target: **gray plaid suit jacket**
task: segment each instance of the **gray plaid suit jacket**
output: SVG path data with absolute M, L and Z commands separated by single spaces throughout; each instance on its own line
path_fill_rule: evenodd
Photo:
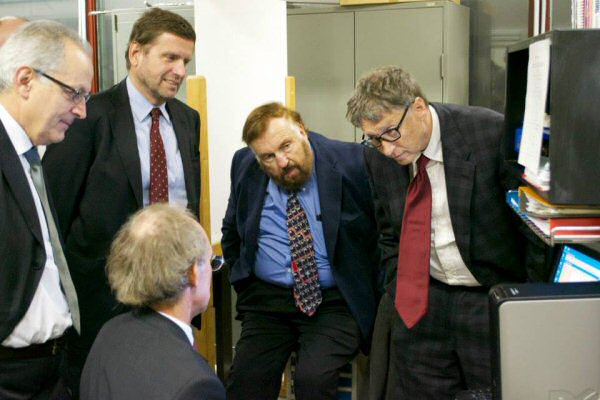
M 466 265 L 477 280 L 484 286 L 491 286 L 501 282 L 525 280 L 525 270 L 516 227 L 517 221 L 504 201 L 507 187 L 503 166 L 503 116 L 489 109 L 432 103 L 439 117 L 450 215 L 459 251 Z M 382 252 L 382 262 L 385 269 L 385 285 L 391 298 L 395 298 L 395 280 L 399 251 L 398 247 L 406 194 L 410 179 L 409 167 L 399 165 L 393 160 L 382 157 L 375 151 L 368 151 L 366 158 L 375 200 L 376 216 L 380 233 L 380 245 Z

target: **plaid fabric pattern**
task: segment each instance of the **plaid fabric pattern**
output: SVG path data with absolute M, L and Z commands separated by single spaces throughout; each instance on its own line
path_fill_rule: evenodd
M 315 313 L 322 300 L 322 296 L 319 281 L 312 236 L 306 214 L 299 201 L 295 191 L 288 196 L 287 207 L 287 217 L 288 237 L 291 251 L 292 269 L 294 280 L 293 292 L 296 305 L 303 313 L 311 316 Z

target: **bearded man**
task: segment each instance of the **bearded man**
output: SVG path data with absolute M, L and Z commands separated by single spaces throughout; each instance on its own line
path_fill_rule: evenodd
M 353 359 L 360 349 L 368 349 L 378 298 L 378 267 L 377 230 L 364 156 L 367 150 L 358 144 L 335 141 L 307 130 L 299 114 L 278 103 L 268 103 L 253 110 L 245 122 L 242 139 L 248 146 L 234 154 L 231 170 L 231 192 L 222 230 L 222 246 L 224 255 L 231 268 L 231 281 L 237 293 L 237 318 L 243 323 L 227 388 L 228 399 L 276 399 L 281 385 L 281 375 L 292 350 L 297 354 L 293 389 L 297 399 L 335 399 L 340 369 Z

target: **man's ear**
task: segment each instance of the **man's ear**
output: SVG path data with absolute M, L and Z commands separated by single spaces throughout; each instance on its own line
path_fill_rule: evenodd
M 413 109 L 413 113 L 420 118 L 424 117 L 427 113 L 428 113 L 429 109 L 427 104 L 423 98 L 417 96 L 414 101 L 412 105 Z
M 198 269 L 199 267 L 197 262 L 195 262 L 188 270 L 187 276 L 188 278 L 188 283 L 190 287 L 194 288 L 199 285 L 198 284 L 199 273 Z
M 35 71 L 31 67 L 27 66 L 20 66 L 15 72 L 14 82 L 14 86 L 18 93 L 24 98 L 28 98 L 30 93 L 32 80 L 33 80 Z
M 137 67 L 139 63 L 139 57 L 141 54 L 143 50 L 143 46 L 137 42 L 131 42 L 128 49 L 128 55 L 129 61 L 131 66 L 135 66 Z

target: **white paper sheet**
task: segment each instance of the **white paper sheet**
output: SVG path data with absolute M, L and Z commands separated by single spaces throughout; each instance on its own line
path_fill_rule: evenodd
M 538 173 L 543 135 L 543 130 L 544 116 L 548 87 L 550 56 L 550 38 L 532 43 L 529 48 L 529 60 L 528 67 L 526 100 L 523 127 L 518 163 L 528 168 L 534 173 Z

